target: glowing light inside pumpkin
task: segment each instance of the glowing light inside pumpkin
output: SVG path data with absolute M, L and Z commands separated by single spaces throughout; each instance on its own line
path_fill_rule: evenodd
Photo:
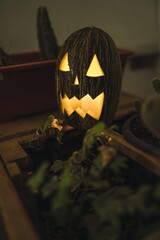
M 66 72 L 70 71 L 70 69 L 68 61 L 68 52 L 67 52 L 62 59 L 59 67 L 59 70 Z
M 93 58 L 89 67 L 87 71 L 86 76 L 93 77 L 97 77 L 104 76 L 104 73 L 101 67 L 97 57 L 95 53 L 93 57 Z
M 104 92 L 103 92 L 97 96 L 97 97 L 93 99 L 89 94 L 86 95 L 82 98 L 80 100 L 75 97 L 75 96 L 70 99 L 69 99 L 66 94 L 63 99 L 61 95 L 60 97 L 61 105 L 63 115 L 65 110 L 68 116 L 70 116 L 73 112 L 77 112 L 82 118 L 85 118 L 86 114 L 90 114 L 89 115 L 97 120 L 99 120 L 102 110 L 102 108 L 104 100 Z
M 87 71 L 86 76 L 93 77 L 97 77 L 104 76 L 104 73 L 101 67 L 97 57 L 95 53 L 93 57 L 93 58 Z M 66 72 L 70 71 L 70 69 L 68 59 L 68 52 L 67 52 L 62 59 L 59 67 L 59 70 Z M 73 84 L 77 85 L 79 84 L 77 75 L 75 81 L 75 83 Z
M 74 82 L 74 85 L 79 85 L 79 81 L 77 75 Z

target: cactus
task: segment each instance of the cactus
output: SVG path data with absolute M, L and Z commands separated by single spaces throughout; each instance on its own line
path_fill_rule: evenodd
M 41 6 L 43 7 L 39 7 L 37 13 L 37 34 L 39 46 L 40 52 L 40 56 L 41 60 L 56 59 L 58 54 L 58 46 L 56 37 L 52 28 L 47 9 L 45 8 L 47 7 Z
M 144 124 L 153 134 L 159 138 L 160 138 L 160 95 L 154 94 L 154 95 L 148 98 L 144 103 L 142 107 L 141 116 L 142 120 Z
M 155 77 L 152 81 L 152 84 L 155 90 L 159 95 L 160 93 L 160 79 L 156 78 Z
M 160 138 L 160 79 L 156 78 L 155 77 L 152 81 L 152 84 L 156 92 L 157 93 L 153 95 L 149 97 L 148 97 L 142 106 L 141 111 L 141 117 L 142 121 L 147 128 L 157 137 Z

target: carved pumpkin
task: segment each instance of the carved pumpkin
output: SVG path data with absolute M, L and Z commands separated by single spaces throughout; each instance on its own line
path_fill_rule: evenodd
M 98 120 L 104 121 L 106 125 L 110 125 L 114 117 L 118 102 L 121 84 L 121 66 L 119 56 L 117 52 L 117 49 L 111 37 L 102 30 L 95 27 L 86 27 L 70 35 L 62 47 L 58 58 L 56 75 L 57 81 L 57 97 L 60 108 L 68 124 L 77 128 L 87 129 L 94 125 Z

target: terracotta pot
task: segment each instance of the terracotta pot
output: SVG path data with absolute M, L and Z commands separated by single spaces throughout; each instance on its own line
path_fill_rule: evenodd
M 54 76 L 56 64 L 56 60 L 52 60 L 42 61 L 38 60 L 38 53 L 28 53 L 26 54 L 20 54 L 11 56 L 11 60 L 17 64 L 3 67 L 0 67 L 0 73 L 1 77 L 0 84 L 0 122 L 36 113 L 50 110 L 54 110 L 57 108 L 56 95 Z
M 157 157 L 160 157 L 160 148 L 159 148 L 155 146 L 145 142 L 139 138 L 139 137 L 134 134 L 132 128 L 131 130 L 131 126 L 133 123 L 138 125 L 139 120 L 139 116 L 135 115 L 134 115 L 127 120 L 123 126 L 122 131 L 123 136 L 127 139 L 126 140 L 138 148 L 148 153 Z M 151 134 L 151 133 L 149 134 L 153 136 L 153 138 L 157 138 Z M 147 131 L 149 132 L 148 129 Z M 159 141 L 160 143 L 160 138 Z M 157 140 L 158 142 L 158 139 Z
M 132 51 L 120 48 L 118 48 L 118 51 L 119 53 L 122 66 L 122 71 L 123 73 L 128 59 L 128 58 L 134 54 L 134 52 Z

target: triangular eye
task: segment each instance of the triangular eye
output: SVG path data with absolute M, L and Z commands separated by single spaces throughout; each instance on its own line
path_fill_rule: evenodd
M 93 57 L 93 58 L 89 67 L 87 71 L 86 76 L 93 77 L 97 77 L 104 76 L 104 73 L 101 67 L 97 57 L 95 53 Z
M 62 59 L 59 67 L 59 70 L 66 72 L 70 71 L 70 69 L 68 61 L 68 52 L 67 52 Z

